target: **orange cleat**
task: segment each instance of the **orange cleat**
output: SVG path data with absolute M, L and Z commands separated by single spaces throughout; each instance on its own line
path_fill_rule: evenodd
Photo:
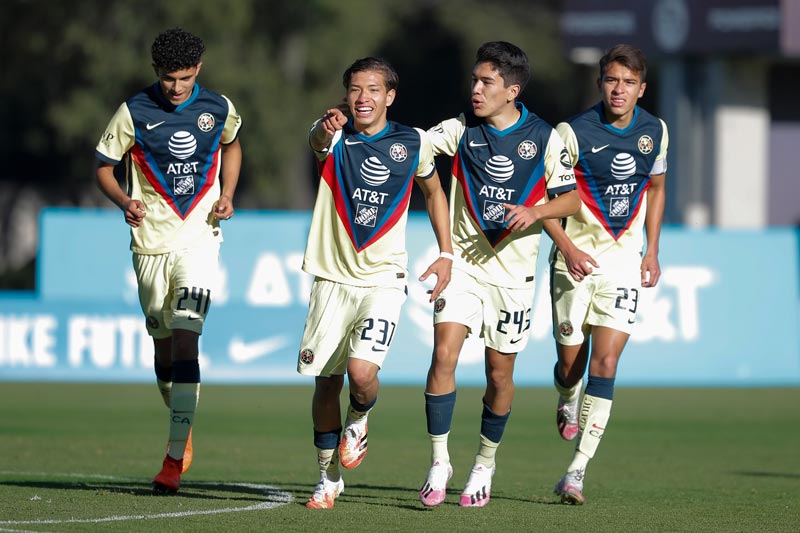
M 154 477 L 152 483 L 154 492 L 159 494 L 168 493 L 174 493 L 178 491 L 180 484 L 181 472 L 183 468 L 183 460 L 176 460 L 167 455 L 163 462 L 161 471 Z

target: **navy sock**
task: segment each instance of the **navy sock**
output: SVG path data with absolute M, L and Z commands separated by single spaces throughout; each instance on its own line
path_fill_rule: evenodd
M 498 443 L 501 441 L 507 421 L 510 415 L 510 411 L 504 415 L 498 415 L 491 410 L 485 403 L 484 405 L 481 420 L 481 434 L 493 442 Z
M 615 378 L 605 378 L 589 375 L 587 385 L 585 390 L 585 394 L 596 397 L 611 400 L 613 400 L 613 394 L 614 390 Z
M 454 408 L 456 401 L 456 390 L 450 393 L 441 395 L 433 395 L 425 392 L 425 408 L 428 433 L 432 435 L 440 435 L 447 434 L 450 430 Z

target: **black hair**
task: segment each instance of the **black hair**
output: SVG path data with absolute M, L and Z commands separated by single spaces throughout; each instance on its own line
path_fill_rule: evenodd
M 506 87 L 515 84 L 520 85 L 520 92 L 524 89 L 530 79 L 531 75 L 529 62 L 526 53 L 518 47 L 510 43 L 503 41 L 494 41 L 485 43 L 481 45 L 476 54 L 476 65 L 482 63 L 490 63 L 503 79 Z
M 387 91 L 394 89 L 396 90 L 399 84 L 399 76 L 397 72 L 391 64 L 383 58 L 370 57 L 366 57 L 357 60 L 344 72 L 342 80 L 345 89 L 349 88 L 351 80 L 353 74 L 366 71 L 376 71 L 382 73 L 383 75 Z
M 606 51 L 599 62 L 600 70 L 600 78 L 602 79 L 605 74 L 606 67 L 611 63 L 615 62 L 639 74 L 641 83 L 645 81 L 647 70 L 647 65 L 646 58 L 643 52 L 638 48 L 628 44 L 618 44 Z
M 176 27 L 162 32 L 156 37 L 152 45 L 151 52 L 153 64 L 156 69 L 169 73 L 195 66 L 200 63 L 201 57 L 205 50 L 205 46 L 200 38 L 180 28 Z

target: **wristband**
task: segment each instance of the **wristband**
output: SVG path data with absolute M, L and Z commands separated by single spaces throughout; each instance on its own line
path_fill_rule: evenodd
M 454 256 L 452 253 L 446 252 L 440 252 L 439 257 L 442 258 L 448 259 L 452 261 L 454 261 Z

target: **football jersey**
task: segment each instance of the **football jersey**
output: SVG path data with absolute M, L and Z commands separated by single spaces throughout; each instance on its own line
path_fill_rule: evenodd
M 146 215 L 139 227 L 131 229 L 131 251 L 144 254 L 160 254 L 222 240 L 221 229 L 212 212 L 220 194 L 219 176 L 221 163 L 221 144 L 234 142 L 242 121 L 229 99 L 196 84 L 190 97 L 178 106 L 171 105 L 162 94 L 159 82 L 139 92 L 120 106 L 108 125 L 96 149 L 96 157 L 105 162 L 116 166 L 124 157 L 126 161 L 127 194 L 132 198 L 142 201 L 146 207 Z
M 644 228 L 647 191 L 651 183 L 650 175 L 665 174 L 668 137 L 666 123 L 639 107 L 635 107 L 632 121 L 625 129 L 618 129 L 604 119 L 602 102 L 566 122 L 558 125 L 557 130 L 564 140 L 573 163 L 582 205 L 579 212 L 565 220 L 565 233 L 577 247 L 592 256 L 602 268 L 639 268 L 644 240 Z M 563 255 L 554 247 L 553 251 L 557 268 L 566 269 Z
M 368 136 L 355 131 L 351 119 L 333 138 L 330 146 L 324 152 L 318 152 L 320 179 L 303 265 L 304 272 L 333 281 L 358 286 L 390 286 L 405 287 L 407 279 L 406 227 L 410 197 L 415 176 L 430 178 L 435 170 L 431 149 L 424 132 L 389 121 L 381 132 Z
M 505 221 L 506 209 L 504 203 L 529 206 L 540 205 L 549 198 L 575 189 L 575 178 L 562 140 L 550 125 L 518 103 L 521 116 L 513 126 L 500 131 L 470 113 L 444 121 L 429 130 L 434 155 L 445 154 L 453 157 L 449 203 L 455 262 L 454 266 L 489 284 L 512 288 L 531 288 L 533 284 L 542 226 L 541 220 L 521 232 L 510 232 Z

